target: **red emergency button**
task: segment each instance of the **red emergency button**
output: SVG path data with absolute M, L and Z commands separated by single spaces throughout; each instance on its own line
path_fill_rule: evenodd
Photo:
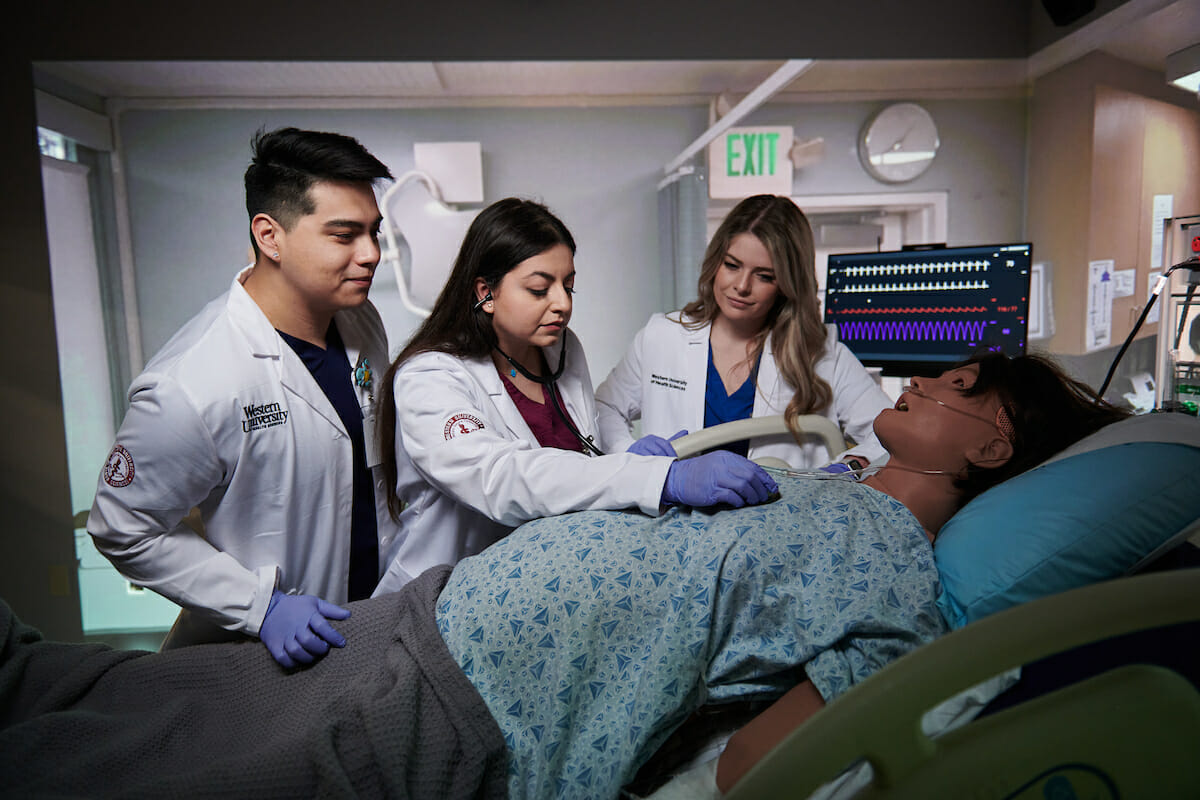
M 1195 253 L 1200 253 L 1200 235 L 1192 238 L 1191 245 L 1192 251 Z

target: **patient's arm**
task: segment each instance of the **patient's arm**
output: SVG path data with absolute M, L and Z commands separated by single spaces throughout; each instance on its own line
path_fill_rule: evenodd
M 761 758 L 779 743 L 788 734 L 825 705 L 825 701 L 810 681 L 804 680 L 730 737 L 727 746 L 719 758 L 716 777 L 717 786 L 722 793 L 726 792 Z

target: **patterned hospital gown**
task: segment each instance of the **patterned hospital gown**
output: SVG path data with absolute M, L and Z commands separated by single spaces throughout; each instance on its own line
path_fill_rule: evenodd
M 583 512 L 529 522 L 480 555 L 460 562 L 437 602 L 437 624 L 451 652 L 484 699 L 503 732 L 510 751 L 510 798 L 613 798 L 678 724 L 702 703 L 778 697 L 806 675 L 827 701 L 895 659 L 947 630 L 936 607 L 937 577 L 931 547 L 913 514 L 889 496 L 851 481 L 786 478 L 776 473 L 783 499 L 763 506 L 714 512 L 674 509 L 657 519 L 631 512 Z

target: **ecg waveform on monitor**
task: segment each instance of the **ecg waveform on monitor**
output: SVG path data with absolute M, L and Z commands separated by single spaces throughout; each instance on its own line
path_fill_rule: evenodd
M 825 322 L 837 324 L 839 339 L 868 367 L 880 367 L 884 375 L 934 374 L 982 347 L 999 350 L 1012 356 L 1024 353 L 1029 301 L 1031 245 L 1022 243 L 954 247 L 945 246 L 889 252 L 829 254 L 824 309 Z
M 968 259 L 964 260 L 934 261 L 908 263 L 873 264 L 858 266 L 846 266 L 845 271 L 846 276 L 899 275 L 940 274 L 981 271 L 986 272 L 989 267 L 989 259 Z
M 867 293 L 871 294 L 882 293 L 928 291 L 932 292 L 943 291 L 983 290 L 991 288 L 987 279 L 977 281 L 961 281 L 876 284 L 860 284 L 835 289 L 840 293 Z
M 931 314 L 946 313 L 986 313 L 989 309 L 984 306 L 947 306 L 945 307 L 893 307 L 889 308 L 875 307 L 852 308 L 840 309 L 839 314 L 844 315 L 870 315 L 893 314 L 910 314 L 927 313 Z
M 839 335 L 843 340 L 888 341 L 959 341 L 976 342 L 981 340 L 988 322 L 984 321 L 942 320 L 922 320 L 890 321 L 858 321 L 844 322 L 839 325 Z

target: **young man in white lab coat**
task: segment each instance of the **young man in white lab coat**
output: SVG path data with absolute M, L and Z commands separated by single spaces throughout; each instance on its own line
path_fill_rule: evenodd
M 349 616 L 338 604 L 369 596 L 379 578 L 379 554 L 396 534 L 375 468 L 380 463 L 374 435 L 375 369 L 387 367 L 388 351 L 382 321 L 366 297 L 381 254 L 377 240 L 381 220 L 372 185 L 392 175 L 352 137 L 288 128 L 256 135 L 244 183 L 255 261 L 236 275 L 231 287 L 179 330 L 131 384 L 129 409 L 101 475 L 87 527 L 99 550 L 133 583 L 152 589 L 184 607 L 163 648 L 246 635 L 259 637 L 285 668 L 311 662 L 345 641 L 329 622 Z M 193 506 L 200 510 L 203 536 L 182 522 Z

